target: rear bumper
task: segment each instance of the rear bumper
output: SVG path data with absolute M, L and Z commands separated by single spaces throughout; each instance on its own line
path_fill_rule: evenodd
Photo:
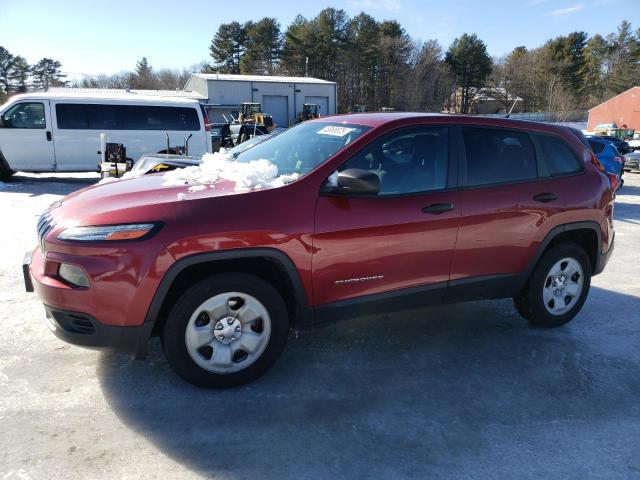
M 135 358 L 143 358 L 146 353 L 146 345 L 153 327 L 152 321 L 139 326 L 115 326 L 102 324 L 98 320 L 87 314 L 79 312 L 72 312 L 44 305 L 46 316 L 46 324 L 55 336 L 64 341 L 71 344 L 91 349 L 108 350 L 116 351 L 128 354 Z
M 615 244 L 615 237 L 611 239 L 611 243 L 607 252 L 599 254 L 594 270 L 593 275 L 597 275 L 603 272 L 610 258 L 613 253 Z

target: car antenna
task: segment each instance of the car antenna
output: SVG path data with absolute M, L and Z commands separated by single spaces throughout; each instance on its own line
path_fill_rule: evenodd
M 516 104 L 516 100 L 515 99 L 509 111 L 504 118 L 510 118 L 510 116 Z

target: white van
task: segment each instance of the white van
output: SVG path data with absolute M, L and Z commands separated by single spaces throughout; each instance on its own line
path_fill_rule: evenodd
M 128 93 L 105 94 L 61 93 L 42 92 L 17 95 L 0 107 L 0 180 L 8 178 L 15 170 L 38 172 L 61 171 L 96 171 L 100 146 L 100 133 L 106 134 L 106 142 L 124 144 L 127 157 L 137 160 L 141 155 L 151 153 L 166 153 L 168 133 L 171 147 L 182 146 L 188 136 L 192 134 L 188 143 L 189 155 L 200 156 L 212 150 L 208 121 L 202 107 L 197 100 L 180 98 L 148 96 Z

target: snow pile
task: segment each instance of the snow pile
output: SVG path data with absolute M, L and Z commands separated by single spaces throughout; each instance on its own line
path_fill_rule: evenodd
M 99 185 L 102 184 L 110 183 L 116 181 L 121 180 L 121 178 L 109 177 L 103 177 L 98 183 Z
M 276 165 L 269 161 L 264 159 L 255 160 L 245 163 L 234 161 L 224 154 L 205 154 L 201 164 L 197 166 L 192 166 L 181 169 L 172 170 L 164 174 L 163 186 L 175 186 L 190 185 L 189 192 L 204 190 L 206 184 L 212 184 L 219 180 L 226 180 L 233 181 L 236 185 L 236 191 L 243 191 L 256 189 L 280 187 L 297 179 L 299 174 L 285 175 L 278 175 L 278 170 Z

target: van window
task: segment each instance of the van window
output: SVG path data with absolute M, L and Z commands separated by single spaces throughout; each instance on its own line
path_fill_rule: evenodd
M 534 134 L 540 148 L 540 154 L 550 176 L 555 176 L 579 172 L 583 169 L 575 153 L 571 149 L 561 138 L 549 135 Z
M 462 131 L 465 145 L 466 161 L 467 185 L 473 186 L 513 182 L 537 178 L 537 168 L 533 144 L 527 134 L 516 130 L 469 127 L 464 127 Z
M 122 106 L 118 108 L 123 110 L 124 121 L 127 129 L 136 130 L 165 130 L 196 131 L 200 129 L 199 119 L 195 108 L 173 107 L 145 106 Z
M 116 130 L 161 130 L 194 131 L 200 130 L 200 124 L 196 108 L 186 107 L 118 105 L 94 104 L 56 104 L 56 115 L 59 129 Z
M 58 128 L 65 129 L 88 129 L 87 109 L 85 105 L 77 104 L 56 104 L 56 115 Z
M 380 178 L 380 188 L 379 195 L 393 195 L 417 193 L 443 189 L 446 187 L 448 166 L 448 128 L 424 126 L 398 130 L 386 135 L 367 146 L 340 167 L 339 171 L 351 168 L 365 169 L 377 174 Z
M 39 102 L 26 102 L 22 103 L 18 103 L 7 110 L 3 115 L 2 127 L 6 128 L 31 129 L 42 129 L 46 128 L 44 104 Z

